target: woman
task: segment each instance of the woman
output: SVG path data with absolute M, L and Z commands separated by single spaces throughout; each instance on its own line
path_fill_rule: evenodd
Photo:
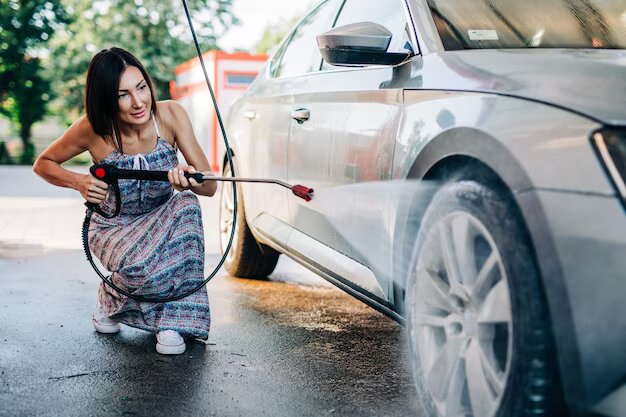
M 94 162 L 111 164 L 127 169 L 168 170 L 169 183 L 128 180 L 119 181 L 122 204 L 120 215 L 110 220 L 94 213 L 88 235 L 92 252 L 112 274 L 111 280 L 117 285 L 135 294 L 154 297 L 165 297 L 181 293 L 199 285 L 204 278 L 204 243 L 200 206 L 195 194 L 213 196 L 216 190 L 216 181 L 206 181 L 201 184 L 184 176 L 184 172 L 209 171 L 209 164 L 196 139 L 187 113 L 178 103 L 171 101 L 156 101 L 152 83 L 143 65 L 131 53 L 119 48 L 111 48 L 100 52 L 93 57 L 88 69 L 85 100 L 86 114 L 73 123 L 64 134 L 47 148 L 35 162 L 34 171 L 53 185 L 77 189 L 88 202 L 100 204 L 103 211 L 112 212 L 115 204 L 113 193 L 107 193 L 107 184 L 90 175 L 83 175 L 64 169 L 60 164 L 87 150 Z M 138 302 L 121 295 L 102 282 L 98 291 L 98 300 L 92 321 L 97 331 L 103 333 L 118 333 L 120 323 L 157 333 L 156 351 L 162 354 L 182 354 L 185 350 L 185 337 L 207 339 L 210 325 L 210 313 L 206 288 L 179 301 L 164 303 Z M 177 149 L 181 152 L 189 165 L 177 164 Z M 180 192 L 174 195 L 172 188 Z

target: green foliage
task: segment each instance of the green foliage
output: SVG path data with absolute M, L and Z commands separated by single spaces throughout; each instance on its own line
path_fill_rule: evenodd
M 71 22 L 57 34 L 52 42 L 52 52 L 49 70 L 55 80 L 55 90 L 59 97 L 56 111 L 70 122 L 83 112 L 84 86 L 88 64 L 93 55 L 102 49 L 117 46 L 127 49 L 141 60 L 153 79 L 159 100 L 169 98 L 169 84 L 176 66 L 194 57 L 196 53 L 188 27 L 181 0 L 62 0 L 71 17 Z M 231 0 L 188 0 L 189 6 L 202 50 L 214 49 L 216 38 L 230 25 L 237 22 L 231 12 Z
M 56 31 L 61 29 L 66 21 L 67 15 L 59 0 L 51 0 L 43 2 L 36 0 L 0 0 L 0 113 L 6 116 L 15 124 L 19 126 L 20 136 L 27 152 L 33 124 L 42 119 L 46 112 L 46 106 L 51 97 L 50 84 L 41 71 L 41 62 L 39 55 L 42 51 L 42 47 Z M 29 155 L 24 154 L 24 158 L 28 159 Z
M 0 164 L 3 165 L 10 164 L 13 162 L 12 161 L 8 152 L 6 144 L 4 141 L 0 141 Z
M 20 71 L 24 61 L 36 56 L 39 47 L 47 42 L 54 32 L 62 28 L 67 16 L 59 0 L 51 0 L 44 2 L 36 0 L 0 0 L 0 103 L 5 100 L 16 82 L 16 76 Z
M 46 113 L 46 105 L 50 99 L 51 89 L 49 80 L 41 75 L 41 64 L 40 59 L 26 56 L 20 66 L 20 71 L 14 76 L 14 84 L 11 92 L 0 112 L 6 116 L 14 123 L 19 126 L 20 136 L 25 146 L 28 143 L 32 126 L 35 122 L 42 120 Z
M 278 45 L 283 38 L 288 35 L 295 24 L 300 20 L 301 16 L 297 15 L 290 19 L 281 21 L 279 24 L 268 25 L 265 29 L 260 40 L 254 47 L 255 54 L 268 54 L 272 51 L 274 47 Z
M 146 66 L 154 81 L 158 98 L 163 99 L 169 98 L 169 82 L 177 65 L 196 56 L 181 0 L 0 0 L 0 114 L 10 119 L 21 137 L 24 151 L 20 161 L 26 164 L 34 158 L 34 148 L 30 143 L 32 126 L 47 114 L 50 101 L 55 97 L 54 112 L 62 117 L 68 124 L 83 113 L 84 87 L 88 64 L 94 54 L 102 49 L 117 46 L 127 49 L 137 56 Z M 229 26 L 238 22 L 231 12 L 231 0 L 188 0 L 199 42 L 203 50 L 214 48 L 216 39 Z M 10 159 L 3 143 L 0 147 L 0 163 L 8 163 Z
M 34 161 L 36 156 L 35 151 L 35 147 L 33 143 L 27 142 L 29 143 L 26 143 L 21 156 L 19 162 L 24 165 L 32 165 Z

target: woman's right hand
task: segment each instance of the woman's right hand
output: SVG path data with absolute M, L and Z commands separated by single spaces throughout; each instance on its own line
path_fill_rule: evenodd
M 96 204 L 100 204 L 105 198 L 107 193 L 108 188 L 108 184 L 105 182 L 100 180 L 89 174 L 83 176 L 79 182 L 78 186 L 78 190 L 81 194 L 88 202 Z

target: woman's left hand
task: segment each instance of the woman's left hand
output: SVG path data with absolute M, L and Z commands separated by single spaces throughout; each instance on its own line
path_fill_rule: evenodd
M 183 164 L 179 164 L 177 167 L 169 171 L 168 172 L 168 180 L 177 191 L 183 191 L 189 189 L 193 190 L 202 186 L 192 178 L 187 179 L 185 176 L 185 172 L 192 174 L 197 172 L 193 166 Z

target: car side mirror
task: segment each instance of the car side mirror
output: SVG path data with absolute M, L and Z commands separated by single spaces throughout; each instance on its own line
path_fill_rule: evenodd
M 342 66 L 394 65 L 400 64 L 411 56 L 410 52 L 403 53 L 387 52 L 393 34 L 382 25 L 370 22 L 362 22 L 335 28 L 317 37 L 318 47 L 325 61 L 333 65 Z

